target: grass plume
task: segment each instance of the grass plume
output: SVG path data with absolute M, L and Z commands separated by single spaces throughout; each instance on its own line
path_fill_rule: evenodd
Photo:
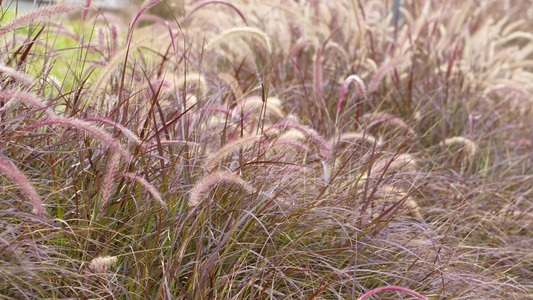
M 113 126 L 123 132 L 129 139 L 131 141 L 140 146 L 142 142 L 138 136 L 130 130 L 124 126 L 118 123 L 111 121 L 107 119 L 99 118 L 88 118 L 84 120 L 87 121 L 94 121 L 104 123 Z
M 111 256 L 98 256 L 89 262 L 89 267 L 93 272 L 98 273 L 103 273 L 107 271 L 111 266 L 115 265 L 117 261 L 117 257 Z
M 471 140 L 467 138 L 459 136 L 455 136 L 455 137 L 448 138 L 444 140 L 444 144 L 450 146 L 456 144 L 461 144 L 465 146 L 467 150 L 467 151 L 470 156 L 475 154 L 477 150 L 477 147 L 475 143 Z
M 74 127 L 78 129 L 82 130 L 90 134 L 96 138 L 100 141 L 109 146 L 114 150 L 120 154 L 129 162 L 132 158 L 131 154 L 123 147 L 112 137 L 104 131 L 94 126 L 87 122 L 80 120 L 72 118 L 49 118 L 31 124 L 25 127 L 22 131 L 27 131 L 31 129 L 40 127 L 44 126 L 55 125 L 60 125 Z
M 529 299 L 533 292 L 532 168 L 531 163 L 533 109 L 529 102 L 533 89 L 533 21 L 526 1 L 449 1 L 444 4 L 436 0 L 352 1 L 168 1 L 130 0 L 136 11 L 98 9 L 94 1 L 81 1 L 83 7 L 91 7 L 90 23 L 78 12 L 56 22 L 47 20 L 58 8 L 48 6 L 23 16 L 2 4 L 0 70 L 0 293 L 8 299 L 217 299 L 369 299 L 386 298 Z
M 270 130 L 281 128 L 283 129 L 288 128 L 293 128 L 298 130 L 306 134 L 310 141 L 316 145 L 320 150 L 321 155 L 327 160 L 329 158 L 331 150 L 330 146 L 326 142 L 316 131 L 306 126 L 297 123 L 291 122 L 280 122 L 270 126 L 270 127 L 265 130 L 267 132 Z
M 36 80 L 30 76 L 29 75 L 11 68 L 0 64 L 0 72 L 1 72 L 10 76 L 14 79 L 20 82 L 25 84 L 30 85 Z
M 91 98 L 95 98 L 100 87 L 108 80 L 111 75 L 113 70 L 124 60 L 128 53 L 132 53 L 134 51 L 144 43 L 150 39 L 145 37 L 126 47 L 112 58 L 106 66 L 100 73 L 96 80 L 93 83 L 89 89 L 88 92 Z
M 388 63 L 377 70 L 375 74 L 372 78 L 369 85 L 369 92 L 375 92 L 378 88 L 379 84 L 381 80 L 387 73 L 388 72 L 394 68 L 404 63 L 403 61 L 394 61 Z
M 202 168 L 203 168 L 204 172 L 208 172 L 213 169 L 216 165 L 228 155 L 233 152 L 242 148 L 242 147 L 246 147 L 253 144 L 259 140 L 262 136 L 250 135 L 233 141 L 227 144 L 214 153 L 209 156 L 204 164 Z
M 40 109 L 44 110 L 44 112 L 48 118 L 52 118 L 57 117 L 50 108 L 48 108 L 46 104 L 31 94 L 26 92 L 0 92 L 0 99 L 10 99 L 1 109 L 0 107 L 0 112 L 6 111 L 7 109 L 16 104 L 17 100 L 22 100 Z
M 378 125 L 382 123 L 388 123 L 393 125 L 406 131 L 408 135 L 413 137 L 417 135 L 415 131 L 408 125 L 400 119 L 392 115 L 384 113 L 367 113 L 359 118 L 359 121 L 368 123 L 374 126 Z
M 317 106 L 317 107 L 321 108 L 325 105 L 323 97 L 322 88 L 322 48 L 318 48 L 316 51 L 315 55 L 314 68 L 314 73 L 313 84 L 315 96 L 315 102 Z
M 56 5 L 54 6 L 45 6 L 30 12 L 14 19 L 6 25 L 0 27 L 0 35 L 3 35 L 10 31 L 17 29 L 21 26 L 33 22 L 37 22 L 50 17 L 50 16 L 69 13 L 85 11 L 87 8 L 81 5 Z
M 108 167 L 105 173 L 101 189 L 101 212 L 104 209 L 109 199 L 111 190 L 111 185 L 116 173 L 116 172 L 120 158 L 120 154 L 113 154 L 108 165 Z
M 336 114 L 337 118 L 338 118 L 340 110 L 343 97 L 349 84 L 353 82 L 356 86 L 358 92 L 358 96 L 364 99 L 367 97 L 366 92 L 365 84 L 364 83 L 360 77 L 356 75 L 351 75 L 346 78 L 346 79 L 343 84 L 339 95 L 337 106 L 337 110 Z
M 6 159 L 0 157 L 0 172 L 2 173 L 18 185 L 23 192 L 29 197 L 32 202 L 33 206 L 33 212 L 37 215 L 41 217 L 45 217 L 46 213 L 44 208 L 42 204 L 42 201 L 31 184 L 27 178 L 19 169 L 15 167 Z
M 248 193 L 252 193 L 256 190 L 252 186 L 237 175 L 231 172 L 227 171 L 219 171 L 207 175 L 202 178 L 195 184 L 193 188 L 190 192 L 189 200 L 188 204 L 190 208 L 197 206 L 202 200 L 203 195 L 210 190 L 212 186 L 223 183 L 237 185 L 241 187 Z
M 273 50 L 270 40 L 269 36 L 260 30 L 256 28 L 250 27 L 237 27 L 235 28 L 229 29 L 223 32 L 208 43 L 205 48 L 209 49 L 217 44 L 222 43 L 227 43 L 229 38 L 236 36 L 253 37 L 260 41 L 263 46 L 267 52 L 267 53 L 271 54 Z
M 131 173 L 119 173 L 114 175 L 114 178 L 120 178 L 122 177 L 129 178 L 136 181 L 142 185 L 163 207 L 167 206 L 165 202 L 163 201 L 161 196 L 157 189 L 147 181 L 141 177 L 135 174 Z

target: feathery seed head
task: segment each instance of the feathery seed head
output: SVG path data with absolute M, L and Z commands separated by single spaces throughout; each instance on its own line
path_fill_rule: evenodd
M 99 256 L 90 261 L 89 266 L 89 267 L 93 272 L 100 273 L 105 272 L 109 269 L 108 268 L 115 264 L 117 260 L 117 256 Z
M 261 139 L 261 135 L 249 135 L 251 136 L 246 136 L 240 139 L 235 140 L 227 144 L 211 155 L 207 158 L 202 168 L 203 168 L 204 172 L 208 172 L 213 169 L 216 165 L 228 155 L 234 151 L 238 150 L 242 147 L 246 147 L 252 144 Z
M 374 167 L 374 173 L 379 173 L 385 170 L 388 171 L 393 171 L 401 169 L 406 168 L 406 170 L 414 170 L 417 164 L 417 159 L 410 154 L 402 154 L 383 160 Z
M 270 127 L 265 130 L 265 132 L 279 128 L 293 128 L 299 130 L 307 135 L 308 139 L 316 145 L 320 150 L 321 155 L 327 160 L 329 159 L 331 152 L 331 148 L 326 142 L 317 132 L 310 128 L 306 126 L 297 123 L 284 121 L 276 124 L 271 125 Z
M 366 99 L 367 95 L 366 94 L 366 90 L 365 85 L 361 78 L 359 76 L 355 75 L 350 75 L 345 80 L 340 92 L 337 105 L 337 117 L 338 117 L 340 110 L 342 100 L 344 96 L 346 90 L 350 83 L 355 83 L 358 91 L 359 97 Z
M 403 129 L 407 132 L 409 136 L 415 136 L 417 135 L 415 131 L 408 125 L 400 119 L 392 115 L 384 113 L 369 113 L 360 117 L 359 120 L 361 122 L 367 122 L 369 123 L 374 122 L 378 123 L 374 125 L 376 125 L 385 122 L 389 123 Z
M 265 104 L 260 96 L 253 96 L 245 99 L 238 103 L 234 109 L 232 114 L 234 118 L 238 118 L 241 112 L 253 111 L 259 113 L 261 109 Z M 266 115 L 273 115 L 279 118 L 283 118 L 284 115 L 281 109 L 281 101 L 277 98 L 273 97 L 269 97 L 266 101 L 265 111 Z
M 227 171 L 219 171 L 203 177 L 197 182 L 191 191 L 189 201 L 189 207 L 194 207 L 198 205 L 201 201 L 204 194 L 209 191 L 212 186 L 222 183 L 233 184 L 241 186 L 247 193 L 254 193 L 254 188 L 249 183 L 245 181 L 237 175 L 231 172 Z
M 471 156 L 475 154 L 477 150 L 477 147 L 475 143 L 471 139 L 460 136 L 457 136 L 445 139 L 444 144 L 447 145 L 461 144 L 465 145 L 469 155 Z
M 0 28 L 0 36 L 6 33 L 9 31 L 17 29 L 19 26 L 33 22 L 39 21 L 48 17 L 55 15 L 67 13 L 78 12 L 85 11 L 87 8 L 81 5 L 52 5 L 50 6 L 45 6 L 41 8 L 32 11 L 26 14 L 16 18 L 9 23 L 1 27 Z
M 226 42 L 227 37 L 236 36 L 249 36 L 254 37 L 261 41 L 266 50 L 270 55 L 272 52 L 272 47 L 271 42 L 269 36 L 260 30 L 256 28 L 248 27 L 236 27 L 238 28 L 233 28 L 225 31 L 216 37 L 207 44 L 205 48 L 208 49 L 219 43 Z
M 31 199 L 33 206 L 33 212 L 40 217 L 44 217 L 46 213 L 42 203 L 41 199 L 36 192 L 33 187 L 29 182 L 26 176 L 6 159 L 0 158 L 0 172 L 16 183 L 25 194 Z
M 155 199 L 164 207 L 166 207 L 167 206 L 165 202 L 163 201 L 161 196 L 159 192 L 158 192 L 156 188 L 143 178 L 135 174 L 131 173 L 120 173 L 114 175 L 114 178 L 117 178 L 124 177 L 132 179 L 138 182 L 139 183 L 150 192 Z
M 101 200 L 101 210 L 102 212 L 109 199 L 112 180 L 113 180 L 120 158 L 120 154 L 114 154 L 111 159 L 109 163 L 108 168 L 104 176 L 103 184 L 101 188 L 102 189 Z
M 20 82 L 25 84 L 30 85 L 34 82 L 34 78 L 24 73 L 11 68 L 4 65 L 0 64 L 0 72 L 1 72 L 10 76 L 14 79 Z
M 131 141 L 138 145 L 140 145 L 142 142 L 138 136 L 130 130 L 124 126 L 118 123 L 111 121 L 107 119 L 99 118 L 87 118 L 86 121 L 95 121 L 104 123 L 115 127 L 123 132 L 130 140 Z
M 352 132 L 344 133 L 338 138 L 332 138 L 332 139 L 328 141 L 328 146 L 329 144 L 331 148 L 333 148 L 337 147 L 338 143 L 345 142 L 351 142 L 358 141 L 365 142 L 372 145 L 376 143 L 376 138 L 370 134 L 366 132 L 362 131 L 364 132 Z M 378 143 L 377 145 L 378 147 L 382 144 Z
M 324 100 L 322 94 L 322 48 L 319 47 L 316 52 L 315 56 L 314 71 L 313 83 L 315 96 L 315 100 L 317 107 L 321 108 L 325 106 Z
M 71 126 L 85 131 L 93 136 L 102 142 L 106 144 L 119 153 L 129 162 L 132 158 L 131 154 L 123 147 L 112 137 L 109 134 L 102 130 L 85 121 L 73 118 L 48 118 L 41 121 L 33 123 L 24 128 L 23 130 L 26 131 L 30 129 L 50 125 L 56 125 Z
M 138 41 L 126 47 L 120 52 L 115 55 L 104 69 L 100 73 L 96 80 L 92 84 L 88 91 L 90 98 L 95 99 L 97 94 L 98 89 L 107 81 L 112 72 L 117 66 L 121 62 L 123 61 L 125 56 L 129 53 L 131 53 L 134 51 L 144 43 L 150 39 L 150 37 L 144 37 Z
M 19 99 L 24 101 L 36 107 L 44 110 L 44 112 L 48 118 L 55 118 L 56 116 L 52 110 L 48 108 L 46 104 L 31 94 L 26 92 L 14 92 L 11 91 L 7 92 L 0 92 L 0 99 L 10 99 L 1 109 L 0 107 L 0 112 L 6 111 L 10 107 L 14 105 Z
M 369 90 L 371 93 L 376 91 L 381 80 L 387 73 L 387 72 L 391 70 L 397 66 L 402 64 L 405 62 L 403 61 L 393 61 L 386 64 L 380 68 L 372 78 L 369 85 Z

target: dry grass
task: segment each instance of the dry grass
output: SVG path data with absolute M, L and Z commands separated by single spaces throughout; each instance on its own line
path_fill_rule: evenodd
M 372 299 L 395 299 L 408 295 L 421 299 L 528 299 L 533 292 L 533 200 L 532 121 L 533 66 L 532 11 L 524 1 L 511 0 L 423 1 L 186 1 L 172 20 L 147 15 L 158 1 L 146 1 L 132 22 L 91 8 L 86 15 L 54 16 L 64 12 L 87 12 L 84 6 L 53 6 L 13 19 L 2 5 L 0 40 L 0 294 L 11 299 Z

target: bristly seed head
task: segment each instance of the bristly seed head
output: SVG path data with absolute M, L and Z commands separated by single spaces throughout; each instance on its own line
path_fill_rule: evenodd
M 40 217 L 44 217 L 46 213 L 42 203 L 41 199 L 38 195 L 33 187 L 29 182 L 29 181 L 23 173 L 14 166 L 6 159 L 0 158 L 0 172 L 19 185 L 21 190 L 31 199 L 33 206 L 33 212 Z
M 204 194 L 209 191 L 211 187 L 217 184 L 223 183 L 234 184 L 241 186 L 247 193 L 254 193 L 254 188 L 249 183 L 245 181 L 237 175 L 231 172 L 227 171 L 220 171 L 208 175 L 200 179 L 195 185 L 191 191 L 189 201 L 189 207 L 194 207 L 198 205 L 201 201 Z
M 272 49 L 272 45 L 269 36 L 262 31 L 256 28 L 248 27 L 236 27 L 238 28 L 233 28 L 225 31 L 208 43 L 205 48 L 208 49 L 217 44 L 222 42 L 226 42 L 226 38 L 234 35 L 238 35 L 255 37 L 262 42 L 263 45 L 269 54 L 271 54 L 273 50 Z

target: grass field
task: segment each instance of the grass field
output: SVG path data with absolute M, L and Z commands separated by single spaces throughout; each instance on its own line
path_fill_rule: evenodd
M 532 299 L 533 291 L 533 10 L 526 1 L 509 0 L 438 1 L 434 0 L 234 1 L 180 1 L 164 19 L 156 14 L 164 3 L 147 2 L 129 20 L 86 4 L 49 6 L 18 16 L 3 2 L 0 19 L 0 299 Z

